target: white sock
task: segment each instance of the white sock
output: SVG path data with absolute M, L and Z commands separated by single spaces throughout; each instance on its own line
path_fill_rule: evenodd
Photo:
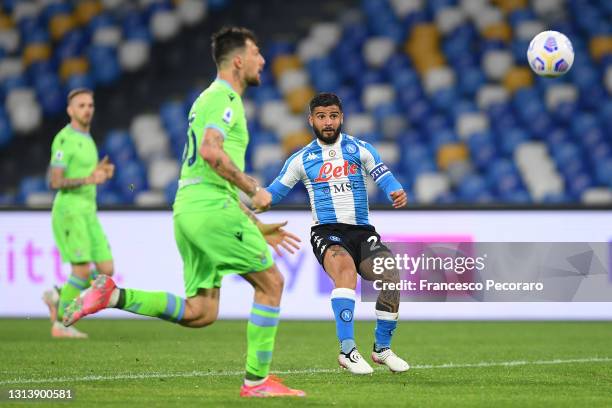
M 116 306 L 118 302 L 120 294 L 120 292 L 119 288 L 115 288 L 112 293 L 109 301 L 108 308 L 111 308 Z
M 244 384 L 247 386 L 251 387 L 263 384 L 268 378 L 267 375 L 266 377 L 260 380 L 249 380 L 245 378 L 244 380 Z

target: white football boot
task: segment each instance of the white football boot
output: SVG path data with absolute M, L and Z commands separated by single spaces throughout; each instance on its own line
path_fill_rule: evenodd
M 371 366 L 365 361 L 358 351 L 357 348 L 353 348 L 350 352 L 346 354 L 341 352 L 338 357 L 338 361 L 339 365 L 353 374 L 361 375 L 368 374 L 372 374 L 373 370 Z
M 373 361 L 377 364 L 381 365 L 385 365 L 394 373 L 407 371 L 410 367 L 408 363 L 399 357 L 389 348 L 384 348 L 378 352 L 374 350 L 371 355 Z

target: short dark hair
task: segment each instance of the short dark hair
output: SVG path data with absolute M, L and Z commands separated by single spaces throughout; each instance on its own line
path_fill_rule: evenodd
M 93 98 L 94 93 L 91 89 L 83 87 L 79 87 L 72 90 L 68 93 L 67 99 L 67 103 L 70 104 L 71 100 L 78 95 L 83 94 L 88 94 L 92 96 Z
M 212 47 L 212 56 L 218 67 L 229 54 L 236 50 L 245 46 L 248 39 L 256 43 L 257 41 L 254 33 L 248 29 L 243 27 L 229 27 L 227 26 L 222 28 L 211 36 Z
M 319 93 L 310 101 L 309 105 L 310 113 L 312 113 L 316 107 L 322 106 L 326 107 L 335 105 L 339 107 L 341 113 L 342 111 L 342 106 L 340 98 L 336 95 L 332 93 Z

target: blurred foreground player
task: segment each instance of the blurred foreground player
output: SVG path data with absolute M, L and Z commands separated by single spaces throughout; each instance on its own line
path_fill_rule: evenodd
M 177 194 L 173 208 L 175 240 L 183 261 L 186 299 L 164 292 L 153 292 L 117 288 L 111 278 L 104 276 L 97 277 L 90 289 L 85 292 L 67 308 L 63 322 L 68 326 L 85 316 L 107 307 L 114 307 L 142 315 L 156 317 L 175 322 L 187 327 L 203 327 L 211 324 L 217 319 L 222 278 L 229 274 L 239 274 L 254 287 L 255 295 L 247 330 L 247 352 L 246 375 L 239 395 L 247 397 L 305 396 L 304 392 L 286 387 L 276 376 L 268 376 L 279 318 L 283 278 L 274 263 L 267 244 L 293 252 L 291 247 L 298 248 L 299 238 L 281 229 L 285 224 L 262 224 L 239 199 L 238 188 L 249 195 L 256 209 L 261 210 L 268 208 L 271 202 L 271 195 L 243 172 L 248 141 L 247 125 L 241 95 L 248 86 L 257 86 L 260 82 L 260 74 L 265 62 L 259 51 L 253 33 L 243 28 L 225 28 L 213 35 L 212 44 L 213 54 L 218 70 L 218 77 L 195 101 L 189 114 L 189 128 Z
M 106 157 L 98 163 L 98 153 L 95 143 L 90 134 L 90 127 L 94 112 L 93 92 L 88 89 L 80 88 L 71 91 L 68 96 L 67 112 L 71 120 L 54 138 L 51 149 L 50 176 L 51 189 L 58 190 L 53 203 L 52 212 L 52 223 L 55 241 L 63 261 L 71 263 L 71 275 L 61 289 L 54 288 L 44 292 L 43 300 L 49 308 L 52 325 L 51 333 L 53 337 L 86 338 L 86 334 L 73 327 L 65 327 L 61 322 L 65 307 L 85 289 L 89 287 L 91 282 L 100 273 L 112 276 L 114 269 L 110 248 L 97 216 L 96 197 L 96 185 L 101 184 L 113 177 L 114 167 Z M 91 269 L 91 263 L 95 263 L 95 269 Z
M 355 291 L 358 273 L 366 280 L 380 279 L 384 282 L 399 282 L 398 270 L 388 270 L 382 275 L 373 274 L 373 258 L 391 256 L 389 249 L 381 243 L 380 238 L 374 227 L 369 224 L 369 212 L 365 176 L 369 174 L 392 202 L 395 209 L 407 205 L 407 197 L 402 187 L 382 161 L 377 151 L 369 144 L 341 132 L 343 117 L 341 101 L 335 94 L 323 93 L 311 99 L 309 121 L 316 139 L 290 157 L 275 180 L 267 189 L 273 195 L 272 204 L 276 204 L 285 197 L 298 181 L 302 181 L 308 191 L 315 225 L 311 228 L 311 242 L 315 256 L 336 285 L 331 294 L 331 304 L 335 316 L 337 333 L 340 344 L 339 364 L 354 374 L 369 374 L 373 372 L 371 366 L 361 357 L 354 340 L 353 316 L 355 304 Z M 397 325 L 400 295 L 398 291 L 382 290 L 379 294 L 375 310 L 377 318 L 372 358 L 375 363 L 386 365 L 393 373 L 409 370 L 409 365 L 390 349 L 392 335 Z

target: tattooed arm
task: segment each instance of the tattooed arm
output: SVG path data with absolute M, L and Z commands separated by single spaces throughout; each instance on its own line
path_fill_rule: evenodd
M 114 165 L 108 161 L 108 157 L 106 157 L 101 161 L 100 161 L 90 176 L 79 178 L 65 178 L 65 168 L 58 166 L 51 166 L 50 177 L 50 187 L 55 190 L 60 189 L 71 189 L 80 187 L 89 184 L 102 184 L 112 177 L 114 173 Z
M 213 170 L 223 178 L 235 185 L 252 199 L 253 205 L 258 211 L 266 210 L 271 205 L 271 195 L 266 190 L 261 188 L 255 180 L 244 173 L 234 164 L 223 148 L 223 142 L 224 138 L 221 132 L 213 128 L 206 128 L 203 141 L 200 147 L 199 152 L 203 159 L 210 165 Z

